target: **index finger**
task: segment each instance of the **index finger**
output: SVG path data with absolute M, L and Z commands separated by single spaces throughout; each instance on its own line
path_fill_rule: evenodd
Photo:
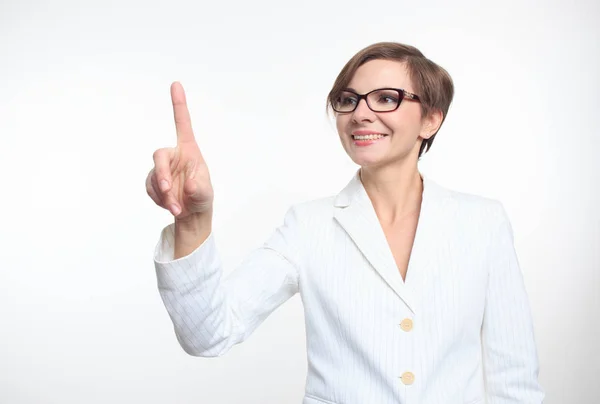
M 186 98 L 184 90 L 182 86 L 179 82 L 173 82 L 170 89 L 173 107 L 174 117 L 177 135 L 177 143 L 179 144 L 185 142 L 194 141 L 194 134 L 193 134 L 190 116 L 187 106 Z

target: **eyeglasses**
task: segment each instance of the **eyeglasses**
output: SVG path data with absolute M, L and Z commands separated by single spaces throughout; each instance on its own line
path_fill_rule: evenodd
M 420 102 L 419 96 L 402 89 L 390 88 L 382 88 L 373 90 L 365 94 L 359 94 L 354 91 L 348 89 L 341 91 L 339 95 L 332 101 L 332 107 L 335 112 L 342 113 L 349 113 L 355 110 L 362 99 L 365 99 L 368 107 L 374 112 L 390 112 L 396 110 L 400 105 L 403 99 Z

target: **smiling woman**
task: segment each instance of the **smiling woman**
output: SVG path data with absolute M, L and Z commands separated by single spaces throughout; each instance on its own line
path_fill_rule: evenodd
M 399 43 L 381 42 L 363 49 L 348 61 L 338 76 L 327 98 L 327 105 L 338 113 L 347 114 L 355 111 L 361 99 L 365 99 L 367 107 L 373 112 L 386 113 L 397 111 L 403 101 L 415 101 L 421 104 L 421 117 L 439 119 L 437 127 L 431 127 L 429 133 L 425 133 L 419 148 L 418 158 L 429 150 L 440 127 L 446 116 L 454 94 L 453 82 L 447 71 L 428 59 L 415 47 Z M 366 94 L 358 94 L 352 83 L 357 81 L 361 81 L 374 88 Z M 390 88 L 392 81 L 405 84 L 400 88 Z M 399 68 L 404 77 L 398 79 Z
M 301 293 L 306 319 L 308 370 L 303 403 L 358 404 L 371 403 L 434 404 L 522 403 L 541 404 L 545 395 L 538 382 L 538 360 L 528 299 L 515 250 L 510 222 L 500 201 L 446 189 L 418 171 L 418 158 L 429 149 L 446 116 L 453 94 L 453 83 L 448 73 L 410 46 L 388 42 L 371 45 L 354 56 L 342 70 L 328 96 L 343 149 L 360 168 L 339 194 L 290 206 L 282 225 L 225 280 L 212 228 L 213 192 L 208 169 L 193 134 L 182 85 L 174 82 L 171 93 L 177 131 L 177 147 L 158 150 L 146 182 L 148 194 L 160 206 L 173 212 L 175 222 L 162 230 L 154 257 L 159 290 L 182 348 L 191 355 L 206 357 L 221 356 L 246 339 L 273 311 L 296 293 Z

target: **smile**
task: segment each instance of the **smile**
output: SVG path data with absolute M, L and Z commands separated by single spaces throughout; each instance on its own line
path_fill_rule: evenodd
M 369 134 L 367 135 L 352 135 L 352 138 L 355 140 L 376 140 L 384 137 L 388 135 L 380 134 Z
M 388 137 L 388 135 L 378 134 L 371 134 L 367 135 L 352 135 L 353 143 L 354 145 L 359 146 L 367 146 L 375 143 L 381 141 L 381 139 Z

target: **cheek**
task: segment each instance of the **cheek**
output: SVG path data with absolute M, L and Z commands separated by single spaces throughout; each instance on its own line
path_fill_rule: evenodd
M 393 134 L 404 134 L 407 130 L 406 123 L 401 120 L 394 117 L 385 117 L 380 119 L 381 122 L 387 130 L 389 132 Z
M 383 124 L 389 128 L 392 133 L 399 135 L 405 136 L 418 135 L 420 130 L 420 120 L 416 117 L 409 114 L 395 114 L 397 115 L 386 117 L 381 119 Z
M 340 136 L 344 134 L 346 130 L 348 122 L 348 117 L 344 115 L 345 116 L 340 116 L 336 117 L 336 128 Z

